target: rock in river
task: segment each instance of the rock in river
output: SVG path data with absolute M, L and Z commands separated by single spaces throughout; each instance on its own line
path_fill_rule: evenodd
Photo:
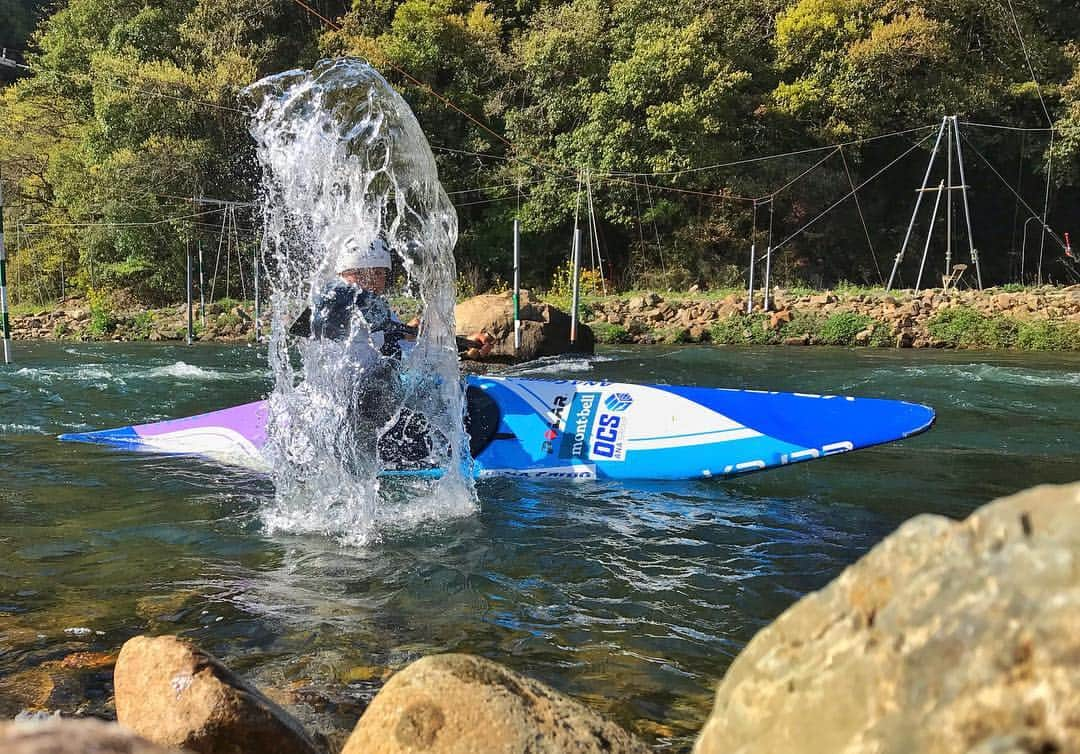
M 155 743 L 180 747 L 207 754 L 242 754 L 246 752 L 274 752 L 278 754 L 314 754 L 319 750 L 300 725 L 281 708 L 229 670 L 216 659 L 188 641 L 168 636 L 154 638 L 141 636 L 125 642 L 116 664 L 114 680 L 117 719 L 120 723 Z
M 492 661 L 468 655 L 448 654 L 425 657 L 393 676 L 373 700 L 344 747 L 342 754 L 378 754 L 422 752 L 429 754 L 515 754 L 528 751 L 537 754 L 619 754 L 625 752 L 645 754 L 649 749 L 631 734 L 543 684 L 513 672 Z
M 1080 752 L 1080 483 L 1064 486 L 1043 486 L 988 504 L 961 523 L 929 514 L 911 519 L 821 591 L 806 596 L 755 637 L 733 663 L 719 687 L 713 712 L 695 746 L 695 754 L 874 752 L 878 754 Z
M 8 723 L 0 722 L 0 751 L 6 754 L 183 754 L 181 750 L 159 746 L 148 741 L 117 725 L 91 719 L 49 719 L 44 721 Z
M 522 291 L 520 310 L 521 328 L 521 348 L 515 351 L 513 332 L 513 310 L 511 294 L 485 294 L 468 299 L 457 305 L 455 312 L 457 332 L 462 336 L 483 330 L 493 337 L 494 345 L 489 358 L 493 360 L 514 361 L 526 361 L 545 356 L 552 356 L 567 353 L 594 353 L 596 339 L 590 328 L 579 322 L 576 343 L 570 344 L 570 316 L 549 304 L 530 301 L 528 291 Z

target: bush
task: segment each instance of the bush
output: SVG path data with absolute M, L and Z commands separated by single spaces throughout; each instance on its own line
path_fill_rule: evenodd
M 756 315 L 748 316 L 736 315 L 714 323 L 709 330 L 710 339 L 716 343 L 730 345 L 762 345 L 772 342 L 774 334 L 768 327 L 769 315 Z
M 776 342 L 781 342 L 787 338 L 804 336 L 808 334 L 816 338 L 822 326 L 823 318 L 819 315 L 814 313 L 795 311 L 791 321 L 782 324 L 775 336 Z
M 553 298 L 568 300 L 572 298 L 573 287 L 572 264 L 568 261 L 554 271 L 548 294 Z M 579 279 L 579 296 L 594 295 L 601 295 L 603 291 L 603 281 L 597 270 L 581 268 Z
M 1080 350 L 1080 325 L 1068 323 L 1059 324 L 1045 321 L 1019 323 L 1016 341 L 1016 347 L 1023 350 L 1038 351 L 1057 351 Z
M 948 346 L 960 348 L 990 348 L 999 349 L 1010 348 L 1016 345 L 1018 332 L 1018 323 L 1014 320 L 1003 317 L 990 317 L 968 307 L 957 307 L 938 312 L 928 323 L 928 330 L 932 337 L 945 342 Z
M 856 335 L 874 324 L 874 319 L 867 315 L 862 315 L 851 312 L 840 312 L 827 318 L 821 326 L 816 337 L 819 342 L 829 345 L 845 346 L 854 345 Z
M 671 328 L 666 329 L 662 332 L 661 337 L 664 343 L 675 344 L 684 344 L 692 342 L 688 328 L 676 326 Z
M 590 325 L 597 342 L 607 344 L 615 344 L 632 342 L 633 338 L 631 334 L 626 328 L 621 325 L 604 322 L 599 322 Z
M 154 319 L 151 311 L 144 311 L 135 315 L 131 324 L 131 331 L 133 336 L 140 338 L 149 338 L 151 332 Z
M 105 292 L 93 289 L 87 289 L 87 296 L 90 306 L 89 333 L 96 337 L 102 337 L 112 332 L 115 328 L 118 321 L 111 308 L 111 302 Z

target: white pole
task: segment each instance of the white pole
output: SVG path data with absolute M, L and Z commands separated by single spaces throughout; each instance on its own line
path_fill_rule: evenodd
M 578 316 L 579 294 L 581 232 L 579 228 L 575 228 L 574 235 L 572 258 L 572 305 L 571 320 L 570 343 L 576 345 L 577 335 L 577 322 Z
M 521 348 L 520 293 L 520 228 L 519 219 L 515 218 L 513 224 L 513 304 L 514 326 L 514 345 L 515 353 Z
M 260 328 L 260 317 L 261 311 L 260 302 L 259 273 L 259 264 L 260 252 L 265 235 L 261 235 L 258 243 L 254 244 L 253 253 L 254 318 L 254 335 L 256 343 L 261 342 Z
M 187 345 L 191 345 L 193 341 L 193 302 L 192 297 L 193 267 L 193 263 L 189 239 L 187 246 L 186 263 L 186 293 L 187 315 L 187 330 L 186 341 Z
M 891 290 L 900 264 L 902 261 L 911 236 L 921 202 L 926 191 L 932 170 L 938 151 L 942 137 L 945 133 L 949 117 L 945 116 L 942 121 L 927 167 L 923 183 L 917 194 L 917 199 L 902 246 L 895 258 L 893 267 L 886 287 L 886 291 Z
M 763 311 L 770 311 L 770 304 L 771 268 L 773 219 L 774 201 L 770 196 L 769 203 L 769 230 L 766 255 L 766 264 L 763 291 Z
M 2 182 L 0 182 L 0 323 L 2 327 L 3 347 L 5 364 L 10 364 L 12 360 L 13 349 L 9 315 L 9 311 L 7 287 L 7 259 L 3 239 L 3 205 Z
M 755 201 L 753 208 L 753 220 L 752 239 L 750 253 L 750 260 L 748 286 L 747 315 L 751 314 L 753 306 L 754 278 L 756 251 L 756 234 L 757 202 Z
M 930 224 L 917 278 L 915 289 L 916 296 L 921 288 L 921 282 L 928 253 L 931 244 L 933 231 L 939 208 L 942 194 L 945 190 L 945 182 L 943 179 L 939 185 Z
M 978 252 L 974 246 L 966 181 L 960 136 L 957 120 L 957 116 L 952 116 L 952 125 L 954 130 L 958 164 L 959 168 L 966 225 L 968 235 L 970 258 L 975 267 L 979 291 L 983 288 Z
M 947 220 L 946 224 L 947 228 L 945 266 L 944 274 L 951 274 L 952 268 L 952 239 L 953 233 L 952 229 L 953 209 L 953 156 L 954 152 L 953 141 L 953 133 L 950 128 L 948 142 L 947 195 Z

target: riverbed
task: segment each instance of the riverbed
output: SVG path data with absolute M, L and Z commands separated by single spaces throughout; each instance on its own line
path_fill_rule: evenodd
M 461 651 L 487 656 L 570 694 L 661 747 L 685 751 L 708 714 L 716 682 L 748 638 L 801 596 L 824 585 L 903 521 L 922 512 L 961 517 L 992 498 L 1043 483 L 1080 479 L 1080 356 L 829 348 L 624 347 L 603 349 L 596 357 L 553 360 L 511 370 L 520 375 L 834 393 L 913 400 L 937 408 L 938 422 L 930 432 L 902 442 L 727 481 L 623 484 L 480 481 L 478 514 L 389 531 L 381 542 L 361 551 L 317 536 L 266 535 L 259 516 L 273 495 L 267 478 L 197 460 L 133 454 L 55 441 L 56 434 L 183 416 L 257 399 L 269 389 L 264 350 L 254 347 L 40 342 L 18 342 L 17 364 L 0 368 L 0 716 L 9 717 L 34 704 L 69 713 L 111 715 L 111 681 L 107 656 L 133 635 L 149 632 L 188 636 L 291 706 L 304 721 L 338 739 L 348 729 L 388 674 L 426 653 Z

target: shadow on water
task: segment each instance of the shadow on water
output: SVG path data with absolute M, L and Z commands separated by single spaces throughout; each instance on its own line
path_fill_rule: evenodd
M 259 515 L 274 495 L 269 480 L 192 459 L 129 454 L 53 440 L 58 432 L 192 413 L 251 400 L 267 388 L 258 349 L 36 344 L 23 350 L 18 368 L 0 373 L 0 469 L 0 715 L 38 704 L 71 712 L 111 715 L 111 675 L 106 669 L 62 670 L 59 662 L 77 652 L 115 652 L 128 637 L 144 632 L 189 636 L 263 686 L 280 690 L 307 723 L 342 735 L 388 673 L 434 651 L 479 653 L 550 683 L 664 747 L 685 750 L 710 710 L 714 685 L 748 639 L 800 596 L 825 584 L 904 520 L 925 511 L 960 517 L 989 499 L 1041 482 L 1071 482 L 1080 468 L 1079 358 L 995 355 L 773 349 L 667 348 L 610 349 L 600 359 L 548 362 L 516 370 L 521 374 L 780 389 L 898 397 L 936 406 L 939 424 L 931 432 L 900 443 L 723 482 L 565 485 L 490 479 L 477 485 L 482 510 L 472 517 L 391 529 L 377 546 L 351 550 L 319 536 L 266 536 Z

